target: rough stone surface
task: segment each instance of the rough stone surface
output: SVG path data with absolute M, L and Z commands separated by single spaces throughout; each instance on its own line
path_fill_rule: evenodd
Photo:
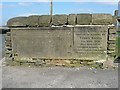
M 116 40 L 116 35 L 114 34 L 109 34 L 109 40 Z
M 117 17 L 116 16 L 112 16 L 113 20 L 113 24 L 116 25 L 117 25 Z
M 14 18 L 13 18 L 9 20 L 8 19 L 7 26 L 14 26 L 12 27 L 21 26 L 27 26 L 28 24 L 27 17 L 16 17 Z
M 115 44 L 115 40 L 110 40 L 109 39 L 108 44 Z
M 72 14 L 68 15 L 68 24 L 71 25 L 76 25 L 76 14 Z
M 80 57 L 81 59 L 83 58 L 85 60 L 89 59 L 92 60 L 104 60 L 106 59 L 107 45 L 107 26 L 78 26 L 80 27 L 75 27 L 74 32 L 74 46 L 75 50 L 73 50 L 77 53 L 77 57 Z
M 54 15 L 52 18 L 52 24 L 57 26 L 58 24 L 58 26 L 62 25 L 66 25 L 67 23 L 67 15 Z
M 55 57 L 55 59 L 60 58 L 68 58 L 72 57 L 70 51 L 71 51 L 72 41 L 73 43 L 72 39 L 72 37 L 73 39 L 72 34 L 73 36 L 71 28 L 62 27 L 60 28 L 61 27 L 55 28 L 48 27 L 46 28 L 37 29 L 33 29 L 27 30 L 29 29 L 23 30 L 14 30 L 14 29 L 12 30 L 13 52 L 15 53 L 17 52 L 19 57 L 23 57 L 22 60 L 23 59 L 27 60 L 26 59 L 28 58 L 24 58 L 25 57 L 32 58 L 34 57 L 39 58 L 47 58 L 51 59 L 50 58 L 54 59 Z
M 106 26 L 81 26 L 77 27 L 73 27 L 75 28 L 67 27 L 44 27 L 33 29 L 34 28 L 22 29 L 12 29 L 11 32 L 12 40 L 13 46 L 12 44 L 13 49 L 14 50 L 12 50 L 14 54 L 18 54 L 18 59 L 22 58 L 21 59 L 21 60 L 25 59 L 26 60 L 30 58 L 38 58 L 57 59 L 73 59 L 92 60 L 101 60 L 101 56 L 103 60 L 104 59 L 106 58 L 107 42 L 107 31 L 108 27 Z
M 92 20 L 92 15 L 90 14 L 77 14 L 77 25 L 90 25 L 90 24 Z
M 51 20 L 52 19 L 50 15 L 43 15 L 39 16 L 39 21 L 38 19 L 39 26 L 44 26 L 42 27 L 46 26 L 50 26 Z
M 109 55 L 110 54 L 114 54 L 115 52 L 115 50 L 108 50 Z
M 113 49 L 114 51 L 115 47 L 115 44 L 109 44 L 108 47 L 108 49 Z
M 95 25 L 109 25 L 113 24 L 113 19 L 111 14 L 92 14 L 92 24 Z
M 116 28 L 110 28 L 109 30 L 109 34 L 115 34 L 116 32 Z
M 29 16 L 28 19 L 28 25 L 32 27 L 37 26 L 39 26 L 38 22 L 39 18 L 39 16 L 37 15 L 32 15 L 34 16 Z

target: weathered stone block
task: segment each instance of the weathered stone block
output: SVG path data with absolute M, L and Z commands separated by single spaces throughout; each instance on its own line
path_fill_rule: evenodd
M 77 14 L 77 25 L 90 25 L 92 21 L 92 15 L 90 14 Z
M 50 26 L 51 25 L 50 22 L 51 24 L 51 19 L 52 19 L 50 15 L 43 15 L 39 16 L 39 21 L 38 19 L 39 26 Z
M 108 47 L 108 49 L 115 49 L 115 46 L 117 45 L 113 44 L 109 44 Z
M 109 34 L 115 34 L 116 32 L 116 28 L 110 28 L 109 30 Z
M 109 25 L 113 24 L 113 19 L 111 14 L 92 14 L 92 24 L 95 25 Z
M 12 40 L 11 39 L 9 36 L 5 36 L 5 40 L 8 41 Z
M 115 40 L 110 40 L 109 42 L 108 40 L 108 44 L 115 44 Z
M 109 36 L 109 40 L 116 40 L 116 35 L 114 34 L 110 34 Z
M 57 26 L 62 25 L 66 25 L 67 23 L 67 15 L 54 15 L 52 18 L 52 24 Z
M 38 22 L 39 18 L 39 16 L 37 15 L 32 15 L 34 16 L 29 16 L 28 19 L 28 25 L 32 27 L 37 26 L 39 26 Z
M 116 25 L 117 25 L 117 16 L 112 16 L 113 20 L 113 24 Z
M 108 53 L 111 54 L 115 53 L 115 50 L 108 50 Z
M 72 57 L 70 52 L 72 45 L 73 41 L 71 40 L 73 39 L 72 34 L 73 36 L 71 28 L 65 27 L 42 27 L 37 30 L 38 29 L 26 29 L 20 30 L 22 29 L 17 30 L 15 29 L 11 30 L 12 32 L 12 38 L 15 38 L 12 40 L 13 46 L 13 53 L 18 53 L 18 56 L 21 57 L 27 57 L 27 59 L 30 58 L 34 58 L 32 57 L 39 58 L 47 58 L 51 59 L 50 58 L 54 59 L 61 58 L 70 58 Z M 22 58 L 25 59 L 26 61 L 26 58 Z M 14 51 L 18 50 L 17 51 L 17 52 Z
M 74 50 L 77 55 L 79 56 L 76 56 L 81 58 L 79 59 L 88 60 L 99 60 L 103 59 L 104 60 L 106 59 L 107 49 L 107 32 L 108 34 L 107 29 L 109 27 L 105 26 L 100 26 L 94 25 L 96 26 L 83 26 L 75 27 L 74 30 Z
M 27 26 L 28 21 L 27 23 L 27 17 L 16 17 L 14 18 L 13 18 L 9 20 L 8 19 L 7 26 L 10 27 L 23 26 Z
M 68 24 L 71 25 L 76 25 L 76 15 L 75 14 L 71 14 L 69 15 L 68 16 Z

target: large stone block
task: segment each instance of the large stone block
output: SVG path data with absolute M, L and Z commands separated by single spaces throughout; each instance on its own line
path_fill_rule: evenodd
M 71 14 L 69 15 L 68 16 L 68 24 L 71 25 L 76 25 L 76 15 L 75 14 Z
M 108 31 L 107 33 L 108 29 L 107 31 L 108 26 L 107 25 L 105 26 L 100 26 L 97 25 L 93 26 L 79 26 L 75 27 L 74 32 L 74 50 L 78 56 L 76 56 L 81 58 L 79 59 L 88 60 L 104 60 L 106 59 L 107 49 L 107 35 Z
M 72 58 L 71 51 L 73 49 L 71 49 L 73 42 L 72 40 L 73 36 L 72 38 L 73 33 L 72 28 L 64 27 L 41 27 L 38 29 L 31 29 L 33 28 L 25 29 L 15 29 L 11 30 L 12 37 L 10 37 L 14 40 L 12 40 L 13 46 L 13 53 L 16 54 L 16 53 L 18 54 L 18 58 L 22 58 L 26 60 L 26 59 L 33 58 L 44 58 L 49 59 L 53 58 L 51 59 L 68 58 Z
M 7 26 L 11 27 L 22 26 L 27 26 L 27 17 L 16 17 L 14 18 L 13 18 L 9 20 L 8 19 Z
M 111 14 L 92 14 L 92 24 L 95 25 L 109 25 L 113 24 L 113 19 Z
M 37 26 L 39 26 L 38 22 L 39 18 L 39 15 L 31 15 L 33 16 L 29 16 L 28 19 L 28 25 L 32 27 Z
M 77 25 L 90 25 L 92 20 L 92 15 L 90 14 L 77 14 Z
M 51 25 L 50 22 L 51 24 L 51 19 L 52 19 L 50 15 L 43 15 L 39 16 L 39 21 L 38 19 L 39 26 L 50 26 Z
M 67 15 L 54 15 L 52 18 L 52 25 L 56 25 L 57 26 L 62 25 L 66 25 L 67 23 Z

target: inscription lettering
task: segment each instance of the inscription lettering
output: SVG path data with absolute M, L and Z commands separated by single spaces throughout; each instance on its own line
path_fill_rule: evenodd
M 99 54 L 97 55 L 105 53 L 104 51 L 106 51 L 105 45 L 108 45 L 106 44 L 107 42 L 107 36 L 106 32 L 107 34 L 107 29 L 101 26 L 97 27 L 99 26 L 94 27 L 96 26 L 92 27 L 84 27 L 76 28 L 74 32 L 74 39 L 75 43 L 74 41 L 75 45 L 75 52 L 79 54 L 80 55 L 84 55 L 82 56 L 87 55 L 96 54 L 94 55 Z

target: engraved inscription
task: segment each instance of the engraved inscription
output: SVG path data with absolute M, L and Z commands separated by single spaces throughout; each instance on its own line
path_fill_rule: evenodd
M 90 26 L 85 26 L 87 27 L 83 26 L 85 27 L 80 26 L 82 27 L 76 27 L 74 31 L 74 48 L 75 46 L 74 50 L 77 54 L 78 52 L 79 57 L 81 54 L 81 57 L 85 55 L 92 56 L 91 54 L 96 55 L 105 54 L 105 52 L 107 49 L 107 27 L 105 26 L 106 27 L 102 26 L 92 26 L 94 27 Z

